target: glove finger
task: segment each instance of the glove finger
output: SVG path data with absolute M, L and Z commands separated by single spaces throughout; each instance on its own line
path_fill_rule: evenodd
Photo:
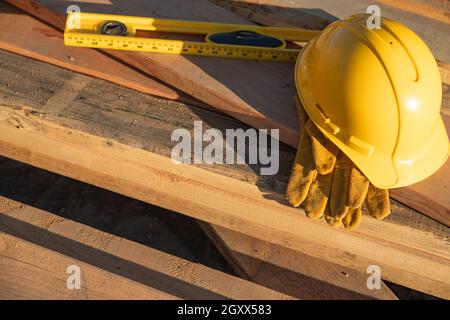
M 325 221 L 329 224 L 328 225 L 335 227 L 338 227 L 342 225 L 342 218 L 340 217 L 336 217 L 331 214 L 330 202 L 328 202 L 328 203 L 325 210 L 324 217 Z
M 330 215 L 332 218 L 340 220 L 346 215 L 349 209 L 348 204 L 348 197 L 349 187 L 351 166 L 348 164 L 346 156 L 342 153 L 340 153 L 337 160 L 334 172 L 332 184 L 331 188 L 330 201 Z
M 321 219 L 325 212 L 330 194 L 332 179 L 332 173 L 327 175 L 317 175 L 316 179 L 312 183 L 305 201 L 304 204 L 304 208 L 307 216 L 312 219 L 316 220 Z
M 388 189 L 380 189 L 370 184 L 368 190 L 366 200 L 366 204 L 369 214 L 376 219 L 381 220 L 388 216 L 391 212 L 390 210 L 389 193 Z
M 350 208 L 348 212 L 344 218 L 343 217 L 342 222 L 345 228 L 350 231 L 356 229 L 359 225 L 361 221 L 362 217 L 362 211 L 361 207 L 357 207 L 359 208 Z
M 315 125 L 307 126 L 307 131 L 311 138 L 313 155 L 316 168 L 319 174 L 324 175 L 330 174 L 334 169 L 336 162 L 336 155 L 338 154 L 339 150 L 331 141 L 326 138 L 323 134 Z
M 311 185 L 317 174 L 313 160 L 311 146 L 311 140 L 305 129 L 303 131 L 300 140 L 294 164 L 291 173 L 286 192 L 286 199 L 290 202 L 292 206 L 297 207 L 305 200 Z M 310 120 L 306 126 L 310 125 Z
M 359 169 L 354 166 L 348 158 L 348 160 L 350 163 L 350 179 L 348 187 L 348 200 L 347 204 L 350 208 L 354 209 L 361 208 L 366 198 L 369 186 L 369 182 L 367 178 L 361 173 Z

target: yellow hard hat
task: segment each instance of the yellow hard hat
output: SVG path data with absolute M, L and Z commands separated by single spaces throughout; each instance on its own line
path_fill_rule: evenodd
M 331 24 L 317 37 L 308 43 L 299 56 L 296 67 L 296 83 L 299 96 L 310 118 L 331 141 L 355 163 L 374 186 L 381 188 L 391 188 L 409 185 L 426 178 L 438 170 L 445 162 L 449 155 L 449 142 L 444 124 L 440 114 L 442 95 L 442 85 L 436 61 L 427 46 L 413 31 L 394 21 L 383 18 L 380 29 L 368 29 L 366 22 L 369 15 L 359 14 Z

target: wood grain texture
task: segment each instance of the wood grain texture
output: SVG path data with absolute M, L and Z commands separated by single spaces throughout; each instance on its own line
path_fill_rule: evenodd
M 432 176 L 425 180 L 409 187 L 399 188 L 390 190 L 391 197 L 450 227 L 450 190 L 449 186 L 450 176 L 450 159 L 441 169 Z M 211 0 L 214 2 L 244 17 L 248 17 L 255 22 L 264 25 L 268 25 L 288 27 L 311 27 L 310 21 L 304 22 L 301 18 L 296 19 L 292 11 L 281 7 L 268 6 L 277 3 L 277 1 L 229 0 Z M 448 64 L 438 61 L 438 65 L 440 70 L 443 84 L 443 100 L 441 113 L 448 132 L 450 132 L 450 105 L 449 72 L 450 68 Z M 317 18 L 316 21 L 326 25 L 333 22 L 333 19 Z
M 395 295 L 390 291 L 384 283 L 381 290 L 369 290 L 366 285 L 367 275 L 358 273 L 352 270 L 316 259 L 296 251 L 291 250 L 236 232 L 221 227 L 200 222 L 202 229 L 210 238 L 237 273 L 253 281 L 264 285 L 275 286 L 284 292 L 289 292 L 298 298 L 307 297 L 311 299 L 358 299 L 370 297 L 377 299 L 396 299 Z M 281 27 L 291 27 L 295 25 L 314 30 L 322 29 L 331 22 L 327 19 L 307 12 L 283 10 L 283 8 L 263 5 L 261 1 L 245 1 L 211 0 L 211 1 L 253 22 L 264 25 L 275 25 Z
M 208 0 L 235 13 L 251 21 L 264 26 L 290 27 L 294 27 L 318 30 L 322 29 L 331 23 L 337 20 L 332 14 L 316 10 L 299 7 L 292 7 L 293 3 L 289 6 L 282 0 Z M 438 64 L 441 74 L 443 85 L 446 86 L 450 85 L 450 68 L 449 64 L 438 60 Z M 443 108 L 446 108 L 447 116 L 450 103 L 444 101 Z M 425 39 L 427 42 L 431 39 Z
M 8 104 L 22 103 L 28 105 L 42 106 L 43 110 L 50 110 L 54 114 L 61 114 L 70 103 L 79 99 L 86 93 L 88 97 L 87 104 L 76 106 L 70 113 L 74 112 L 73 117 L 86 119 L 87 114 L 96 113 L 103 108 L 105 115 L 111 112 L 105 110 L 100 101 L 103 97 L 107 101 L 122 101 L 121 105 L 114 108 L 120 113 L 113 113 L 111 118 L 99 121 L 109 124 L 119 130 L 121 137 L 129 136 L 130 131 L 134 135 L 139 135 L 153 127 L 155 130 L 147 134 L 160 143 L 149 147 L 163 153 L 161 146 L 174 128 L 159 121 L 150 121 L 151 117 L 173 121 L 173 125 L 188 127 L 192 125 L 192 117 L 197 116 L 187 112 L 187 108 L 180 109 L 179 105 L 170 105 L 158 107 L 162 100 L 151 99 L 147 96 L 140 95 L 134 99 L 130 99 L 131 92 L 105 87 L 101 90 L 92 90 L 94 83 L 86 77 L 80 76 L 65 71 L 62 77 L 60 69 L 13 55 L 0 55 L 3 59 L 4 65 L 17 66 L 10 70 L 4 67 L 2 73 L 11 90 L 7 89 L 7 83 L 2 84 L 6 90 L 0 89 L 2 100 Z M 291 271 L 285 272 L 296 285 L 285 286 L 297 298 L 340 298 L 346 297 L 363 298 L 367 297 L 384 298 L 392 297 L 384 286 L 382 290 L 367 291 L 364 276 L 356 277 L 352 273 L 351 278 L 331 276 L 329 280 L 324 274 L 339 275 L 343 268 L 318 259 L 312 259 L 304 254 L 301 265 L 310 271 L 320 270 L 320 275 L 308 272 L 306 277 Z M 224 128 L 237 127 L 236 123 L 218 114 L 212 113 L 199 109 L 196 114 L 201 116 L 200 120 L 210 123 L 221 124 Z M 258 177 L 246 167 L 235 168 L 231 172 L 225 165 L 215 169 L 222 173 L 226 172 L 234 177 L 256 182 Z M 40 79 L 32 78 L 27 81 L 13 81 L 14 76 L 12 72 L 20 75 L 27 72 L 40 76 Z M 44 88 L 54 90 L 53 94 L 47 95 L 43 92 L 44 99 L 29 93 Z M 282 157 L 286 163 L 291 163 L 293 156 L 284 151 Z M 319 280 L 313 279 L 314 277 L 330 281 L 332 285 L 321 284 Z M 264 284 L 281 288 L 276 282 Z M 55 88 L 52 84 L 66 82 L 61 86 Z M 139 116 L 139 110 L 146 113 L 147 117 Z M 132 123 L 135 125 L 125 128 L 124 123 Z M 261 286 L 263 278 L 260 274 L 258 278 Z M 154 105 L 151 109 L 141 106 Z M 169 155 L 168 145 L 164 154 Z M 118 93 L 113 96 L 107 91 Z M 237 261 L 244 265 L 246 260 Z M 139 144 L 146 140 L 143 136 Z M 287 179 L 287 171 L 283 179 Z M 131 113 L 131 117 L 124 116 Z M 53 77 L 49 71 L 53 71 Z M 19 93 L 23 88 L 23 94 Z M 97 96 L 99 100 L 92 98 Z M 239 234 L 235 234 L 236 240 Z M 84 115 L 79 114 L 80 110 Z
M 292 250 L 221 227 L 200 222 L 202 229 L 213 242 L 234 269 L 237 274 L 254 282 L 277 290 L 301 299 L 302 298 L 322 300 L 348 300 L 371 299 L 396 300 L 398 299 L 382 281 L 380 290 L 370 290 L 367 286 L 368 275 L 309 256 L 297 251 Z
M 169 157 L 175 143 L 169 139 L 173 130 L 182 127 L 192 131 L 194 121 L 203 120 L 205 129 L 213 127 L 223 131 L 229 128 L 246 128 L 244 125 L 226 117 L 201 108 L 189 108 L 179 103 L 162 101 L 100 80 L 94 79 L 15 55 L 0 52 L 2 59 L 0 85 L 0 100 L 3 105 L 29 107 L 25 108 L 1 107 L 0 150 L 2 155 L 89 183 L 211 223 L 289 248 L 320 259 L 365 273 L 368 265 L 379 264 L 382 269 L 384 279 L 439 296 L 448 296 L 449 248 L 447 228 L 410 210 L 395 209 L 394 214 L 382 223 L 365 216 L 360 229 L 353 233 L 331 228 L 323 222 L 314 222 L 305 217 L 303 211 L 286 205 L 283 194 L 294 153 L 292 149 L 280 146 L 280 172 L 274 176 L 259 176 L 259 167 L 218 165 L 186 166 L 174 165 Z M 81 81 L 87 84 L 80 90 L 70 91 Z M 57 103 L 50 103 L 55 95 L 62 97 Z
M 383 290 L 368 290 L 365 283 L 366 275 L 358 273 L 342 267 L 336 266 L 300 253 L 254 239 L 250 239 L 244 235 L 215 226 L 208 227 L 206 224 L 202 224 L 203 228 L 210 231 L 208 235 L 215 234 L 215 237 L 211 236 L 214 242 L 223 250 L 227 250 L 225 256 L 231 255 L 230 263 L 243 268 L 246 276 L 253 281 L 263 284 L 278 287 L 284 291 L 290 293 L 298 298 L 337 299 L 371 297 L 379 299 L 396 299 L 384 284 Z M 32 29 L 22 33 L 27 34 L 29 39 L 38 39 L 39 34 L 33 33 L 37 26 L 40 30 L 45 30 L 44 34 L 59 33 L 54 30 L 27 17 L 22 17 L 20 23 Z M 256 14 L 248 11 L 250 20 L 257 21 L 267 15 L 267 11 L 261 10 Z M 297 15 L 289 18 L 289 24 L 296 19 L 302 21 L 304 26 L 306 17 Z M 61 52 L 65 49 L 72 49 L 63 47 L 58 40 L 53 43 L 61 46 L 63 50 L 55 50 L 47 52 L 47 55 Z M 319 19 L 315 18 L 309 20 L 312 28 L 316 28 Z M 19 43 L 19 48 L 32 45 L 31 41 L 23 41 Z M 274 24 L 278 21 L 266 17 L 263 24 Z M 42 37 L 39 43 L 45 43 L 46 48 L 50 47 L 47 40 Z M 259 256 L 252 258 L 247 253 L 258 252 Z M 271 262 L 267 262 L 257 259 L 262 255 Z M 7 22 L 3 31 L 8 31 L 7 26 L 13 26 Z M 20 38 L 8 39 L 9 43 Z M 137 87 L 140 91 L 145 92 L 146 85 L 144 89 Z M 129 87 L 129 78 L 125 84 Z M 5 37 L 12 34 L 6 32 Z M 241 244 L 250 244 L 245 247 Z M 44 61 L 43 57 L 37 57 Z M 279 267 L 281 264 L 284 268 Z
M 431 177 L 421 182 L 415 184 L 407 188 L 390 189 L 391 196 L 403 203 L 421 212 L 425 213 L 432 218 L 447 226 L 450 226 L 450 200 L 449 196 L 450 180 L 450 166 L 448 165 L 449 161 L 447 161 L 447 164 L 442 167 Z M 445 183 L 440 185 L 433 182 L 435 176 L 445 177 L 446 181 Z M 450 116 L 442 114 L 447 128 L 447 132 L 450 132 Z
M 143 71 L 162 80 L 208 104 L 256 128 L 280 128 L 280 140 L 296 148 L 298 140 L 298 125 L 296 112 L 292 97 L 295 93 L 293 65 L 285 63 L 260 62 L 205 58 L 117 51 L 109 51 L 110 54 Z M 103 0 L 92 3 L 86 1 L 81 4 L 82 10 L 91 12 L 116 13 L 167 18 L 199 20 L 238 23 L 249 23 L 207 1 L 185 1 L 181 2 L 165 1 L 117 1 L 111 2 Z M 392 197 L 449 226 L 450 190 L 448 186 L 448 177 L 436 174 L 421 183 L 424 187 L 414 190 L 407 187 L 393 192 Z M 72 1 L 26 0 L 8 0 L 8 2 L 23 9 L 61 30 L 64 24 L 63 12 Z M 417 190 L 425 203 L 429 201 L 435 205 L 417 205 Z M 440 201 L 434 201 L 437 188 L 441 197 Z M 446 162 L 443 170 L 448 171 L 450 167 L 450 161 Z M 49 6 L 52 10 L 47 9 L 45 5 Z
M 209 0 L 209 1 L 227 9 L 234 13 L 243 17 L 250 21 L 261 25 L 272 26 L 286 27 L 301 26 L 301 28 L 316 30 L 320 30 L 326 27 L 330 22 L 330 18 L 321 16 L 312 10 L 301 9 L 299 5 L 297 5 L 299 10 L 295 10 L 287 9 L 280 5 L 275 1 L 243 0 Z
M 446 63 L 439 61 L 438 60 L 438 65 L 440 70 L 443 87 L 442 106 L 441 112 L 446 115 L 450 117 L 450 65 Z
M 450 267 L 448 235 L 436 236 L 418 229 L 387 222 L 381 223 L 372 219 L 365 219 L 365 223 L 354 233 L 339 229 L 332 229 L 324 223 L 311 221 L 303 215 L 301 210 L 286 206 L 281 194 L 271 196 L 273 200 L 266 199 L 258 187 L 192 166 L 186 167 L 174 165 L 169 158 L 119 143 L 110 138 L 104 138 L 56 124 L 61 121 L 29 109 L 16 109 L 2 107 L 0 113 L 0 131 L 5 134 L 0 137 L 0 148 L 2 155 L 20 161 L 141 200 L 246 234 L 251 234 L 260 239 L 266 239 L 274 243 L 335 263 L 361 270 L 372 264 L 380 265 L 385 279 L 448 299 L 449 286 L 448 277 Z
M 12 52 L 59 66 L 64 68 L 112 82 L 142 92 L 169 99 L 182 101 L 201 105 L 201 103 L 183 93 L 171 88 L 166 85 L 143 74 L 97 51 L 63 46 L 63 33 L 37 20 L 14 7 L 2 2 L 0 6 L 1 17 L 0 24 L 0 48 Z
M 406 11 L 394 6 L 386 5 L 369 0 L 345 0 L 343 4 L 342 1 L 330 0 L 320 0 L 320 2 L 313 0 L 213 0 L 231 4 L 236 7 L 246 6 L 256 9 L 264 18 L 269 17 L 287 19 L 293 21 L 302 21 L 295 16 L 304 16 L 305 14 L 319 17 L 319 20 L 323 19 L 328 20 L 344 19 L 356 13 L 365 13 L 370 5 L 378 5 L 381 10 L 382 16 L 388 18 L 396 20 L 414 30 L 427 44 L 431 48 L 434 55 L 439 59 L 448 63 L 450 55 L 450 48 L 448 48 L 450 24 L 426 16 L 420 12 Z M 416 4 L 434 7 L 442 12 L 448 12 L 449 5 L 449 1 L 445 0 L 411 0 L 410 3 L 414 2 Z M 389 1 L 392 5 L 398 1 Z M 248 13 L 244 16 L 248 17 Z
M 247 61 L 231 59 L 180 56 L 149 53 L 129 52 L 118 50 L 108 50 L 109 54 L 149 74 L 213 107 L 257 128 L 279 128 L 281 139 L 292 146 L 296 145 L 298 127 L 295 108 L 292 98 L 295 94 L 294 75 L 294 64 L 279 62 Z M 107 0 L 84 1 L 80 3 L 75 1 L 42 1 L 14 0 L 8 2 L 47 22 L 62 31 L 65 23 L 64 14 L 69 4 L 77 4 L 84 12 L 117 13 L 128 15 L 150 16 L 160 18 L 208 21 L 231 23 L 250 24 L 250 22 L 230 12 L 207 1 L 189 0 L 180 2 L 176 0 L 138 0 L 128 1 L 122 0 L 111 2 Z
M 139 284 L 111 273 L 94 267 L 81 261 L 65 256 L 15 237 L 0 232 L 0 246 L 2 246 L 0 253 L 0 298 L 6 300 L 18 299 L 23 300 L 56 299 L 65 300 L 69 299 L 78 300 L 100 300 L 123 299 L 154 299 L 173 300 L 177 297 Z M 65 270 L 72 265 L 78 265 L 82 271 L 82 286 L 80 290 L 69 290 L 66 283 L 68 275 Z
M 0 211 L 0 286 L 0 296 L 5 298 L 106 299 L 253 299 L 290 299 L 290 297 L 244 280 L 107 233 L 23 204 L 19 209 Z M 81 270 L 82 290 L 68 290 L 66 286 L 67 275 L 65 270 L 72 265 L 78 265 Z
M 331 1 L 323 0 L 318 3 L 314 1 L 302 0 L 209 0 L 223 6 L 230 6 L 230 9 L 237 13 L 239 12 L 248 14 L 250 21 L 253 15 L 261 13 L 265 19 L 271 14 L 279 13 L 279 17 L 296 19 L 293 14 L 289 14 L 289 10 L 283 10 L 287 8 L 298 8 L 304 11 L 306 19 L 308 19 L 308 15 L 315 16 L 316 24 L 321 18 L 325 19 L 335 12 L 325 12 L 333 7 L 340 7 L 350 8 L 355 13 L 364 11 L 372 3 L 368 1 L 363 1 L 359 0 L 353 1 L 346 0 L 344 4 L 337 1 Z M 450 23 L 450 3 L 446 0 L 376 0 L 374 4 L 382 5 L 382 12 L 385 17 L 385 5 L 400 11 L 404 11 L 446 23 Z M 251 8 L 252 13 L 247 9 Z
M 376 0 L 376 2 L 393 7 L 406 11 L 414 13 L 418 15 L 425 16 L 445 23 L 450 24 L 450 6 L 448 1 L 431 1 L 423 2 L 425 1 L 403 0 Z

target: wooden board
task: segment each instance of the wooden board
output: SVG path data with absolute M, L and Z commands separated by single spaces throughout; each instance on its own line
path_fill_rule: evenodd
M 362 0 L 345 0 L 345 5 L 335 0 L 321 0 L 318 4 L 317 0 L 209 0 L 212 2 L 230 8 L 236 13 L 242 15 L 248 19 L 264 25 L 268 23 L 273 24 L 281 19 L 284 25 L 288 22 L 291 26 L 298 23 L 302 26 L 305 19 L 307 28 L 310 20 L 315 20 L 327 24 L 326 20 L 331 21 L 346 18 L 356 13 L 366 12 L 369 6 L 376 5 L 380 8 L 382 16 L 401 22 L 416 32 L 427 44 L 431 49 L 436 58 L 449 63 L 450 49 L 448 45 L 450 25 L 438 16 L 444 18 L 450 7 L 449 2 L 445 0 L 384 0 L 380 1 Z
M 321 10 L 311 10 L 307 8 L 299 7 L 298 3 L 293 3 L 289 0 L 208 0 L 235 13 L 251 21 L 264 26 L 270 26 L 298 28 L 303 28 L 316 30 L 320 30 L 338 19 L 331 14 Z M 438 64 L 441 74 L 443 85 L 447 87 L 450 85 L 450 64 L 438 60 Z M 444 112 L 449 116 L 450 102 L 444 100 L 443 103 Z M 441 36 L 440 34 L 436 35 L 432 34 L 428 38 L 424 39 L 427 43 Z M 449 96 L 445 87 L 444 89 L 444 99 Z M 420 27 L 421 22 L 410 21 Z
M 0 113 L 0 130 L 7 133 L 0 141 L 0 148 L 3 155 L 76 179 L 83 181 L 203 220 L 263 239 L 298 250 L 328 261 L 359 269 L 374 263 L 382 267 L 386 279 L 427 292 L 446 297 L 449 287 L 445 278 L 449 272 L 448 247 L 444 238 L 430 239 L 428 233 L 423 233 L 413 228 L 406 228 L 392 224 L 387 226 L 369 218 L 355 233 L 332 229 L 322 223 L 316 223 L 306 219 L 300 211 L 264 198 L 262 192 L 250 185 L 233 181 L 197 168 L 182 169 L 173 165 L 170 159 L 134 149 L 111 140 L 59 126 L 54 126 L 55 121 L 31 110 L 15 110 L 4 107 Z M 217 209 L 217 204 L 224 205 Z M 281 202 L 282 196 L 276 198 Z M 14 129 L 11 134 L 8 129 Z
M 445 23 L 450 24 L 450 6 L 448 1 L 443 1 L 439 0 L 431 1 L 423 2 L 425 1 L 401 0 L 376 0 L 381 4 L 387 5 L 393 7 L 420 15 L 428 17 Z
M 450 173 L 450 159 L 440 170 L 431 177 L 410 187 L 391 189 L 390 192 L 391 197 L 450 227 L 450 193 L 449 189 Z M 333 19 L 321 17 L 317 15 L 299 10 L 292 11 L 291 9 L 280 6 L 273 6 L 280 1 L 273 0 L 267 1 L 261 1 L 247 0 L 243 1 L 229 0 L 209 0 L 242 16 L 262 25 L 269 25 L 283 27 L 316 28 L 320 28 L 334 21 Z M 448 131 L 450 131 L 450 67 L 447 63 L 438 62 L 443 84 L 443 90 L 442 115 Z M 314 25 L 311 21 L 316 21 L 317 25 Z M 305 16 L 306 20 L 302 18 Z
M 9 210 L 2 208 L 0 212 L 0 298 L 36 298 L 109 299 L 113 298 L 134 299 L 293 299 L 288 296 L 247 281 L 122 238 L 98 230 L 55 215 L 51 213 L 7 199 L 15 209 Z M 66 269 L 72 265 L 80 266 L 82 285 L 82 290 L 67 290 L 67 276 Z
M 317 259 L 254 239 L 249 240 L 246 236 L 222 228 L 201 223 L 203 229 L 207 230 L 214 243 L 234 257 L 227 260 L 239 269 L 243 269 L 248 278 L 261 284 L 277 285 L 298 298 L 337 299 L 356 299 L 364 297 L 373 297 L 379 299 L 395 299 L 395 296 L 384 284 L 382 290 L 368 290 L 366 284 L 367 275 L 355 273 L 349 270 L 343 271 L 343 267 L 336 266 Z M 3 41 L 0 46 L 11 51 L 61 66 L 80 72 L 72 63 L 79 61 L 96 61 L 109 60 L 97 54 L 91 54 L 90 58 L 78 59 L 70 49 L 75 49 L 62 46 L 60 32 L 28 16 L 20 15 L 5 4 L 0 4 L 0 8 L 6 16 L 0 22 Z M 269 263 L 258 259 L 244 258 L 243 254 L 238 252 L 248 249 L 249 253 L 256 252 L 267 257 L 275 256 L 279 266 L 281 263 L 288 271 L 282 268 L 273 266 L 273 258 Z M 145 92 L 150 85 L 144 81 L 139 83 L 125 74 L 125 81 L 116 83 Z M 96 77 L 95 69 L 102 63 L 95 63 L 82 72 Z M 318 17 L 313 17 L 306 21 L 313 24 L 311 28 L 318 28 Z M 16 29 L 16 24 L 22 25 L 22 31 L 19 38 L 11 31 Z M 280 273 L 273 282 L 270 275 L 276 272 Z M 127 68 L 128 72 L 135 73 L 144 80 L 149 79 Z M 246 246 L 240 249 L 239 244 L 252 244 L 252 247 Z M 296 19 L 300 19 L 305 23 L 305 17 L 296 15 Z M 57 59 L 61 57 L 65 58 L 71 56 L 75 60 L 63 59 Z M 45 54 L 39 51 L 44 46 Z M 87 52 L 91 50 L 81 50 L 81 53 Z M 56 60 L 48 59 L 52 55 Z M 316 276 L 315 271 L 321 271 Z M 106 69 L 106 75 L 110 69 Z M 116 62 L 112 61 L 113 67 Z M 263 14 L 268 12 L 263 10 Z
M 80 300 L 91 299 L 99 300 L 124 299 L 178 299 L 176 296 L 139 284 L 109 272 L 94 267 L 81 261 L 65 256 L 15 237 L 0 232 L 0 243 L 1 247 L 0 256 L 0 300 L 37 300 L 41 299 L 50 300 L 59 299 L 63 300 L 72 299 Z M 76 265 L 82 269 L 83 282 L 80 290 L 68 290 L 66 282 L 69 275 L 65 272 L 70 265 Z
M 293 98 L 295 93 L 294 78 L 294 63 L 245 61 L 232 59 L 217 59 L 120 51 L 108 50 L 109 54 L 175 87 L 215 108 L 227 113 L 255 127 L 270 128 L 279 128 L 281 139 L 292 146 L 297 146 L 298 126 Z M 41 1 L 16 0 L 8 2 L 21 8 L 63 31 L 65 23 L 64 13 L 70 4 L 78 4 L 83 12 L 114 13 L 176 19 L 195 20 L 234 23 L 249 24 L 246 20 L 205 0 L 201 1 L 156 0 L 148 1 L 144 0 L 122 1 L 94 0 L 81 3 L 74 1 Z
M 194 107 L 190 110 L 181 104 L 172 102 L 167 106 L 148 96 L 98 80 L 57 69 L 54 75 L 35 61 L 28 62 L 25 58 L 3 53 L 2 58 L 0 85 L 0 104 L 19 107 L 2 107 L 0 114 L 0 153 L 5 156 L 83 181 L 211 223 L 286 247 L 320 259 L 365 273 L 369 265 L 376 264 L 381 267 L 384 279 L 439 296 L 447 297 L 449 290 L 448 274 L 450 267 L 448 233 L 447 228 L 398 205 L 393 206 L 394 215 L 382 223 L 366 216 L 356 233 L 328 227 L 325 223 L 312 221 L 304 216 L 303 210 L 287 206 L 282 194 L 289 174 L 287 163 L 291 163 L 294 155 L 291 149 L 280 146 L 280 174 L 269 177 L 258 177 L 258 167 L 209 165 L 197 166 L 179 166 L 172 163 L 169 155 L 175 143 L 169 140 L 174 129 L 182 127 L 192 130 L 194 120 L 204 120 L 205 129 L 212 126 L 221 130 L 228 128 L 246 128 L 241 124 L 207 110 Z M 67 83 L 87 82 L 82 91 Z M 27 71 L 30 77 L 19 77 Z
M 335 276 L 340 274 L 344 268 L 316 259 L 303 255 L 302 260 L 302 266 L 308 271 L 307 276 L 297 275 L 293 272 L 289 272 L 291 281 L 296 276 L 295 287 L 289 286 L 285 288 L 291 288 L 290 291 L 293 295 L 295 289 L 295 297 L 303 299 L 305 298 L 310 299 L 314 297 L 319 298 L 343 298 L 345 297 L 357 299 L 368 297 L 379 299 L 391 298 L 393 296 L 385 286 L 382 290 L 367 290 L 365 281 L 366 275 L 356 276 L 352 274 L 351 278 Z M 22 66 L 24 73 L 30 71 L 34 74 L 40 74 L 45 79 L 42 83 L 56 83 L 59 81 L 55 78 L 47 79 L 48 70 L 36 68 L 35 65 L 44 65 L 33 60 L 30 64 L 25 63 L 28 59 L 21 59 L 10 61 L 4 57 L 5 64 L 9 64 L 18 66 Z M 59 89 L 69 94 L 58 94 L 63 99 L 70 99 L 77 95 L 77 90 L 82 91 L 80 84 L 89 85 L 89 81 L 81 80 L 79 83 L 76 76 L 75 80 L 71 80 L 72 85 L 67 85 L 66 88 L 70 87 L 73 89 Z M 313 278 L 324 278 L 322 272 L 316 276 L 312 271 L 316 270 L 320 271 L 325 270 L 331 275 L 329 280 L 325 276 L 325 280 L 334 284 L 332 285 L 320 285 L 318 280 Z M 53 104 L 53 108 L 58 108 L 55 104 L 59 102 L 64 104 L 64 100 L 49 98 L 50 104 Z M 222 116 L 216 114 L 214 118 L 216 122 L 222 122 L 226 121 Z M 14 72 L 22 75 L 21 68 L 14 67 Z M 245 268 L 246 261 L 235 261 L 229 263 L 239 262 Z M 31 89 L 27 83 L 21 83 L 27 92 L 26 87 Z M 57 73 L 59 72 L 58 68 L 46 68 L 53 70 Z M 146 103 L 159 104 L 146 99 Z M 297 266 L 296 270 L 301 273 L 303 270 Z M 239 234 L 235 234 L 233 239 L 238 239 Z M 3 74 L 8 75 L 8 71 L 4 70 Z M 127 95 L 121 92 L 122 97 L 127 97 Z M 10 91 L 10 95 L 14 95 L 14 91 Z M 16 57 L 13 55 L 7 55 L 10 57 Z M 248 238 L 242 240 L 248 242 Z M 259 282 L 263 278 L 259 276 Z M 29 104 L 29 102 L 24 101 L 23 103 Z M 188 121 L 187 126 L 191 125 Z M 326 286 L 327 290 L 323 290 Z M 288 251 L 287 254 L 292 254 Z
M 280 128 L 280 140 L 294 147 L 297 146 L 299 132 L 296 112 L 292 97 L 295 93 L 293 64 L 269 62 L 260 62 L 205 58 L 117 51 L 109 51 L 110 54 L 212 106 L 256 128 Z M 181 3 L 175 0 L 153 1 L 136 0 L 132 1 L 116 1 L 112 3 L 106 0 L 84 1 L 81 5 L 83 11 L 106 13 L 116 13 L 167 18 L 238 23 L 248 23 L 247 21 L 206 1 L 185 1 Z M 416 185 L 395 190 L 391 193 L 393 197 L 450 227 L 450 189 L 448 185 L 449 177 L 438 173 Z M 71 1 L 31 0 L 8 0 L 8 2 L 21 8 L 61 30 L 64 25 L 64 12 Z M 440 171 L 447 173 L 450 169 L 449 160 Z M 450 125 L 448 116 L 445 120 L 449 129 Z M 47 9 L 44 5 L 49 6 L 53 11 Z
M 242 0 L 208 0 L 211 2 L 229 10 L 234 13 L 243 17 L 259 25 L 286 27 L 300 26 L 302 28 L 314 30 L 321 30 L 331 23 L 332 18 L 331 14 L 325 17 L 316 12 L 322 10 L 310 10 L 302 8 L 301 4 L 296 3 L 295 7 L 287 8 L 276 1 Z
M 0 187 L 0 193 L 6 201 L 0 197 L 0 210 L 11 210 L 26 205 L 56 214 L 62 217 L 146 246 L 228 273 L 241 269 L 236 262 L 244 266 L 244 270 L 251 270 L 251 273 L 234 272 L 240 277 L 300 299 L 390 299 L 394 297 L 385 286 L 378 290 L 368 290 L 366 284 L 367 275 L 355 276 L 355 272 L 342 267 L 330 264 L 304 255 L 300 257 L 290 250 L 284 258 L 281 246 L 276 251 L 278 255 L 275 272 L 285 276 L 289 283 L 283 284 L 284 277 L 278 276 L 276 281 L 264 281 L 265 275 L 271 280 L 269 264 L 257 258 L 272 255 L 266 252 L 273 247 L 267 245 L 259 245 L 258 240 L 245 238 L 250 246 L 258 251 L 259 257 L 224 261 L 222 250 L 216 251 L 213 243 L 218 244 L 217 237 L 213 238 L 214 242 L 210 241 L 202 232 L 198 225 L 202 226 L 206 224 L 175 213 L 170 213 L 163 209 L 102 189 L 2 157 L 0 157 L 0 174 L 4 183 Z M 234 233 L 230 248 L 239 239 L 239 233 Z M 326 272 L 315 275 L 316 268 Z M 8 199 L 13 199 L 13 205 L 8 205 Z M 334 285 L 328 284 L 328 276 Z M 244 255 L 235 254 L 238 258 Z M 221 238 L 226 240 L 226 234 Z M 292 266 L 287 262 L 293 262 Z
M 202 229 L 213 242 L 234 269 L 238 275 L 266 287 L 272 288 L 298 298 L 302 298 L 322 300 L 348 300 L 371 299 L 398 300 L 385 283 L 381 281 L 381 288 L 376 290 L 370 290 L 367 286 L 368 273 L 364 274 L 348 268 L 325 262 L 321 260 L 290 249 L 261 240 L 221 227 L 200 222 Z
M 200 102 L 146 75 L 95 50 L 66 47 L 63 43 L 63 33 L 56 29 L 26 14 L 22 11 L 3 2 L 0 5 L 1 18 L 0 23 L 0 49 L 5 50 L 59 66 L 70 70 L 102 79 L 142 92 L 169 99 L 202 105 Z
M 76 261 L 70 258 L 11 236 L 0 233 L 0 243 L 8 249 L 0 251 L 0 300 L 37 300 L 41 299 L 50 300 L 61 300 L 74 299 L 78 300 L 91 299 L 99 300 L 124 299 L 157 299 L 170 300 L 177 299 L 177 297 L 145 286 L 140 285 L 121 277 L 94 267 L 80 261 Z M 66 282 L 69 275 L 65 273 L 67 267 L 75 264 L 83 270 L 83 276 L 87 283 L 82 286 L 80 290 L 67 290 Z

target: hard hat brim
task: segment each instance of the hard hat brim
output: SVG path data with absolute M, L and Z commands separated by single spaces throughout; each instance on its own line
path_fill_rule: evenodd
M 371 156 L 359 153 L 332 135 L 327 131 L 319 127 L 320 131 L 341 150 L 345 154 L 349 157 L 374 186 L 384 189 L 404 187 L 421 181 L 432 175 L 442 167 L 448 159 L 450 154 L 450 145 L 448 141 L 446 128 L 442 119 L 440 117 L 433 133 L 428 140 L 417 152 L 418 157 L 413 160 L 410 159 L 406 160 L 390 158 L 379 156 L 375 150 Z

